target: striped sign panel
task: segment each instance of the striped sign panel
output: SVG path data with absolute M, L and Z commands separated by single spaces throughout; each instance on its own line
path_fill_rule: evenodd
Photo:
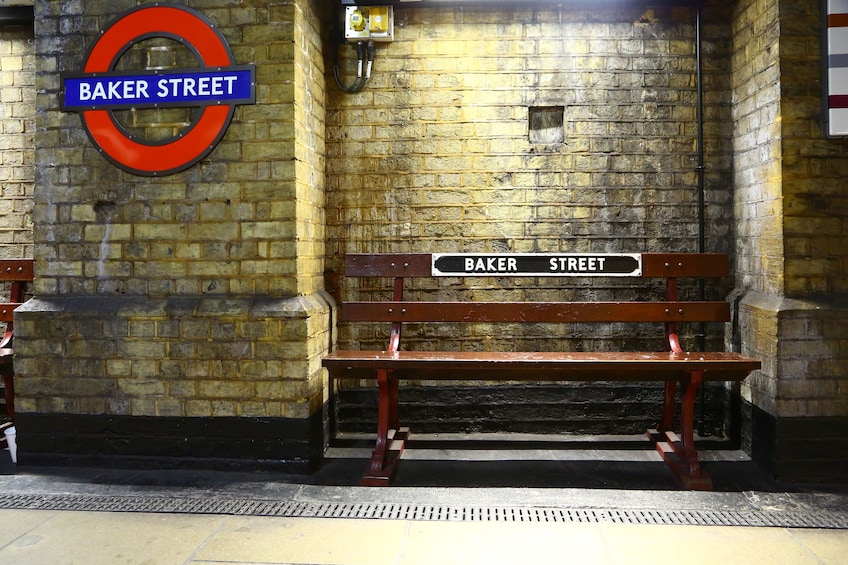
M 825 0 L 826 4 L 826 109 L 827 135 L 832 136 L 848 136 L 848 0 Z

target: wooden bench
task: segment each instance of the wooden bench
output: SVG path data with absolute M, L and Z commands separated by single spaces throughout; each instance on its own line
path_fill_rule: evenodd
M 34 275 L 33 259 L 0 259 L 0 282 L 10 284 L 9 301 L 0 304 L 0 321 L 5 323 L 5 330 L 0 345 L 0 374 L 3 378 L 5 406 L 9 421 L 14 421 L 15 412 L 14 401 L 13 328 L 13 311 L 24 302 L 28 284 L 32 282 Z M 0 443 L 5 443 L 4 437 Z
M 664 404 L 657 430 L 648 430 L 648 436 L 685 488 L 710 489 L 711 481 L 699 462 L 694 442 L 695 395 L 703 381 L 740 381 L 761 365 L 758 360 L 724 352 L 685 352 L 681 346 L 677 324 L 730 321 L 730 305 L 725 301 L 682 301 L 678 299 L 678 278 L 727 278 L 730 262 L 725 254 L 642 253 L 638 254 L 352 254 L 346 257 L 345 276 L 393 278 L 390 300 L 383 302 L 343 302 L 339 321 L 346 323 L 390 323 L 392 328 L 385 351 L 336 350 L 322 361 L 333 379 L 377 379 L 379 396 L 376 446 L 362 480 L 363 485 L 388 485 L 392 481 L 410 430 L 400 427 L 398 400 L 400 379 L 510 381 L 664 381 Z M 481 323 L 657 323 L 666 351 L 573 352 L 465 351 L 401 351 L 402 328 L 405 323 Z M 665 278 L 665 293 L 655 301 L 603 302 L 472 302 L 404 301 L 404 285 L 408 278 L 437 276 L 544 277 L 555 276 Z M 679 436 L 671 430 L 676 410 L 676 383 L 682 383 Z

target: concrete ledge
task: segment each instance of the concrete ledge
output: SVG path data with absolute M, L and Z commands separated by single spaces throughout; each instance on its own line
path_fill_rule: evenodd
M 161 297 L 114 295 L 92 296 L 67 296 L 43 298 L 34 297 L 18 308 L 15 313 L 25 321 L 31 313 L 103 313 L 125 316 L 138 316 L 142 315 L 157 316 L 218 316 L 230 314 L 257 317 L 303 318 L 320 311 L 329 310 L 334 302 L 328 293 L 322 291 L 310 295 L 293 297 L 193 295 L 187 296 L 169 296 Z

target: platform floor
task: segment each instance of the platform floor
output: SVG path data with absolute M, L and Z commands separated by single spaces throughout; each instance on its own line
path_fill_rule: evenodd
M 717 485 L 713 492 L 681 491 L 655 454 L 627 438 L 430 437 L 411 441 L 394 488 L 355 487 L 369 451 L 360 438 L 343 439 L 328 451 L 327 465 L 310 476 L 186 471 L 146 471 L 14 466 L 0 461 L 0 480 L 0 562 L 12 564 L 337 564 L 354 565 L 575 563 L 580 564 L 848 564 L 848 485 L 789 485 L 771 482 L 739 451 L 709 448 L 702 453 Z

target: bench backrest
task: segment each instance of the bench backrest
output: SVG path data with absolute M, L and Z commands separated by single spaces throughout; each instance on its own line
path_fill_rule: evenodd
M 670 348 L 678 351 L 677 322 L 726 322 L 730 320 L 730 305 L 725 301 L 682 301 L 678 299 L 677 278 L 721 278 L 729 275 L 729 261 L 726 254 L 645 253 L 641 254 L 421 254 L 412 254 L 352 254 L 347 256 L 345 274 L 349 277 L 378 277 L 394 279 L 392 299 L 387 301 L 343 302 L 340 320 L 348 322 L 392 322 L 393 337 L 389 349 L 396 348 L 402 323 L 425 322 L 475 323 L 484 322 L 581 323 L 653 322 L 664 323 Z M 665 295 L 656 301 L 511 302 L 404 301 L 404 279 L 434 276 L 482 276 L 503 277 L 576 276 L 654 278 L 665 279 Z
M 0 322 L 5 322 L 6 326 L 3 337 L 0 341 L 0 348 L 6 347 L 11 343 L 13 332 L 13 311 L 24 302 L 28 284 L 34 279 L 34 259 L 0 259 L 0 282 L 11 283 L 8 302 L 0 303 Z
M 628 275 L 648 278 L 720 278 L 729 276 L 729 260 L 727 254 L 717 253 L 643 253 L 638 255 L 641 259 L 641 275 Z M 350 277 L 433 277 L 434 258 L 438 259 L 439 255 L 424 253 L 396 254 L 350 254 L 346 255 L 345 274 Z M 525 257 L 541 257 L 548 260 L 555 259 L 605 257 L 620 256 L 613 254 L 528 254 Z M 523 254 L 484 254 L 464 254 L 473 259 L 490 257 L 508 259 L 512 257 L 519 257 Z M 484 273 L 488 276 L 536 276 L 518 272 L 501 271 L 496 273 Z M 595 276 L 604 276 L 603 272 Z M 572 277 L 580 274 L 571 273 Z

